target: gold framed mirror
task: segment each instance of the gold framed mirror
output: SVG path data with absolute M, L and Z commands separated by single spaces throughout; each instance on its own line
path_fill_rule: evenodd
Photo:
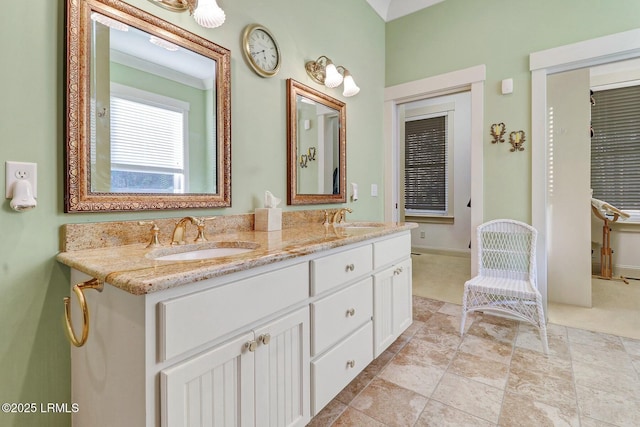
M 66 101 L 65 212 L 133 211 L 167 209 L 225 207 L 231 205 L 231 166 L 230 51 L 216 44 L 118 0 L 67 0 L 66 51 Z
M 346 203 L 346 104 L 343 102 L 291 79 L 287 79 L 287 116 L 288 196 L 287 201 L 289 205 L 336 203 Z

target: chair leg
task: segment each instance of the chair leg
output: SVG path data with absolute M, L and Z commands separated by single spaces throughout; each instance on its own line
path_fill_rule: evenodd
M 464 329 L 466 320 L 467 312 L 467 288 L 465 284 L 465 289 L 463 294 L 462 309 L 460 332 L 461 337 L 465 336 L 464 335 Z
M 541 300 L 536 301 L 538 316 L 538 326 L 540 337 L 542 343 L 544 354 L 548 355 L 549 351 L 546 325 L 546 321 L 543 310 Z

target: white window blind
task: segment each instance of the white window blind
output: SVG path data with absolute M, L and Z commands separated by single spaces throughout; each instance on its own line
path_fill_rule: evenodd
M 604 201 L 625 211 L 640 211 L 640 85 L 625 87 L 594 92 L 595 104 L 592 108 L 592 126 L 595 134 L 591 139 L 591 187 L 593 191 L 593 197 Z
M 435 213 L 446 213 L 447 207 L 447 132 L 447 115 L 415 120 L 406 120 L 405 126 L 405 210 L 423 211 Z
M 165 172 L 182 173 L 184 168 L 184 120 L 182 112 L 111 96 L 111 159 L 113 168 L 124 167 Z

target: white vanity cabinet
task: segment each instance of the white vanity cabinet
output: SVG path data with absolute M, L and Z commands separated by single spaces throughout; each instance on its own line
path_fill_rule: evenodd
M 176 426 L 305 426 L 309 420 L 309 405 L 308 308 L 306 307 L 240 336 L 205 353 L 161 371 L 161 389 L 162 425 L 167 427 Z
M 83 347 L 71 349 L 72 400 L 81 409 L 72 416 L 73 426 L 94 425 L 97 419 L 102 425 L 147 427 L 202 426 L 304 426 L 376 357 L 411 324 L 411 280 L 410 233 L 403 231 L 322 250 L 225 275 L 136 296 L 106 283 L 102 292 L 90 291 L 85 294 L 90 313 L 90 336 Z M 71 307 L 74 325 L 82 324 L 82 316 L 75 302 Z M 72 285 L 90 277 L 72 269 Z
M 403 235 L 374 243 L 374 263 L 377 272 L 374 276 L 374 317 L 375 321 L 374 340 L 374 357 L 378 357 L 412 323 L 412 264 L 410 256 L 410 235 Z

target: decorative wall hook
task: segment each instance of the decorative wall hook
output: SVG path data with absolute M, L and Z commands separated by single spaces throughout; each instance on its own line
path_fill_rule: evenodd
M 306 154 L 302 154 L 300 157 L 300 161 L 299 163 L 301 168 L 305 168 L 309 166 L 307 166 L 308 157 Z
M 519 131 L 512 131 L 509 136 L 509 142 L 511 143 L 512 147 L 510 151 L 512 152 L 519 151 L 524 151 L 524 147 L 522 147 L 522 146 L 525 141 L 525 132 L 521 130 Z
M 504 123 L 502 121 L 501 123 L 493 124 L 491 125 L 490 132 L 493 139 L 491 142 L 494 144 L 500 142 L 500 143 L 504 143 L 504 138 L 503 138 L 506 131 L 506 127 Z
M 316 159 L 316 147 L 310 147 L 308 150 L 308 160 L 311 161 L 315 161 Z

